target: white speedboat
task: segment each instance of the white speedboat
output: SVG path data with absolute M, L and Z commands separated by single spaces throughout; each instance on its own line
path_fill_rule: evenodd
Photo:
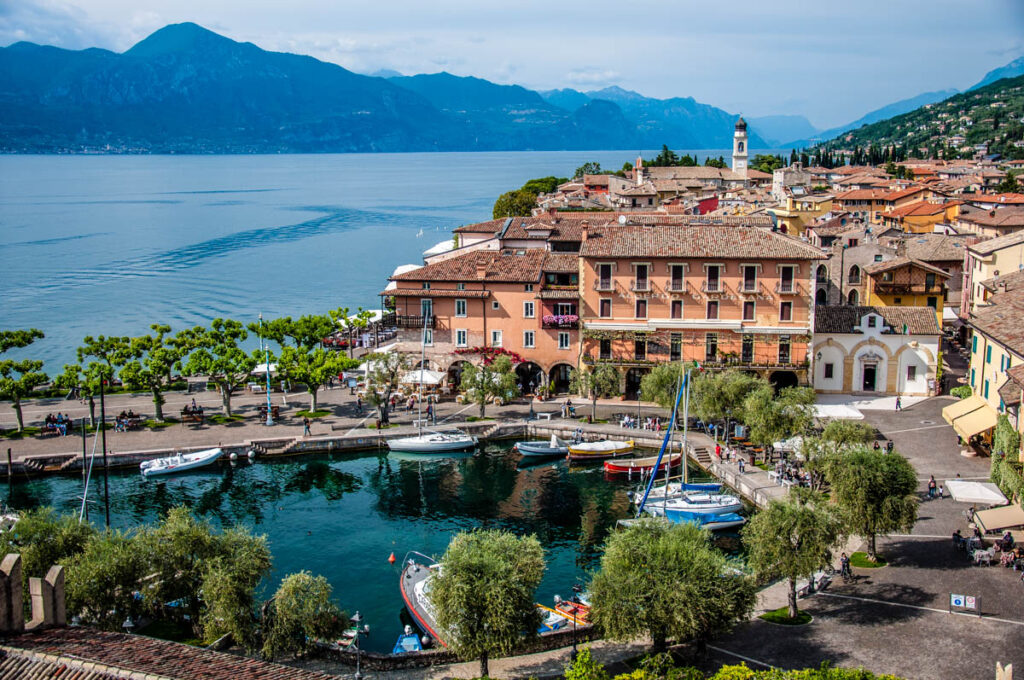
M 744 507 L 742 501 L 737 497 L 727 494 L 716 494 L 697 491 L 685 492 L 682 496 L 665 500 L 649 497 L 644 509 L 654 516 L 666 516 L 673 521 L 677 521 L 698 515 L 720 515 L 740 512 Z
M 177 473 L 204 467 L 214 463 L 222 456 L 222 449 L 215 448 L 207 450 L 185 454 L 179 453 L 172 456 L 146 461 L 140 464 L 140 472 L 145 477 Z
M 457 430 L 441 431 L 442 432 L 422 431 L 414 436 L 388 440 L 387 444 L 390 450 L 399 452 L 422 453 L 438 453 L 463 451 L 473 448 L 477 445 L 478 440 L 475 436 L 469 435 Z

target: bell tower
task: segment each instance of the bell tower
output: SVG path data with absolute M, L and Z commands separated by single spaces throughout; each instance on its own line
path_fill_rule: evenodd
M 747 176 L 748 162 L 748 150 L 747 125 L 741 115 L 735 125 L 732 160 L 732 171 L 746 179 Z

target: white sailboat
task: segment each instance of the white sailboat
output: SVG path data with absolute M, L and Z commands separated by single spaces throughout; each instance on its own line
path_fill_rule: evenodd
M 422 378 L 419 383 L 417 404 L 418 408 L 418 432 L 416 436 L 398 438 L 386 441 L 389 449 L 396 452 L 432 454 L 463 451 L 474 448 L 478 443 L 478 438 L 455 429 L 439 431 L 424 430 L 422 409 L 423 397 L 423 383 Z M 424 314 L 424 331 L 421 335 L 421 355 L 420 372 L 425 366 L 425 332 L 430 315 Z

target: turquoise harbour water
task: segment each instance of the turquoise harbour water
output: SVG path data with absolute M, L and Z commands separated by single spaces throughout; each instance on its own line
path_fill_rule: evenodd
M 535 534 L 544 546 L 547 570 L 538 594 L 539 602 L 550 604 L 554 595 L 570 596 L 573 583 L 582 583 L 598 564 L 601 545 L 618 519 L 632 516 L 627 492 L 637 484 L 606 479 L 601 466 L 570 467 L 565 460 L 546 461 L 532 467 L 519 468 L 519 456 L 510 450 L 511 442 L 488 443 L 472 456 L 441 458 L 371 452 L 312 455 L 226 465 L 176 476 L 145 480 L 133 470 L 118 470 L 110 475 L 111 520 L 115 528 L 127 528 L 154 521 L 169 508 L 183 503 L 218 526 L 242 524 L 267 537 L 274 557 L 273 572 L 264 585 L 264 596 L 272 592 L 285 574 L 305 569 L 329 578 L 337 600 L 349 613 L 360 610 L 373 631 L 364 648 L 389 652 L 403 626 L 399 574 L 402 557 L 410 550 L 440 557 L 455 532 L 479 527 L 508 529 L 518 534 Z M 17 481 L 12 488 L 0 484 L 3 500 L 16 510 L 50 505 L 62 512 L 78 512 L 82 486 L 80 476 L 57 476 Z M 96 470 L 91 485 L 90 521 L 103 527 L 103 476 Z M 393 566 L 386 560 L 393 551 L 397 560 Z

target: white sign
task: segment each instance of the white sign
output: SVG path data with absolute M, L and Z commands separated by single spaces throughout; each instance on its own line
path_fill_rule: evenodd
M 967 609 L 976 609 L 977 607 L 976 597 L 972 596 L 966 596 L 966 602 L 963 606 Z
M 956 594 L 950 594 L 950 607 L 965 608 L 965 596 Z

